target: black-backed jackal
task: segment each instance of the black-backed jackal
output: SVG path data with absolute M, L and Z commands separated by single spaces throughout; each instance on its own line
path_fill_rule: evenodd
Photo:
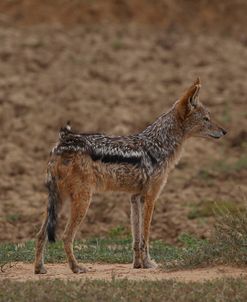
M 111 191 L 123 191 L 131 194 L 130 202 L 131 208 L 131 221 L 133 240 L 133 268 L 153 268 L 157 266 L 155 262 L 150 259 L 149 250 L 149 238 L 150 226 L 155 202 L 166 182 L 169 171 L 178 162 L 184 141 L 190 137 L 209 137 L 218 139 L 226 134 L 225 130 L 214 123 L 211 119 L 209 111 L 199 102 L 198 95 L 201 86 L 199 78 L 195 82 L 167 113 L 162 115 L 140 133 L 127 136 L 108 136 L 101 134 L 79 134 L 71 131 L 69 126 L 61 129 L 59 141 L 52 151 L 48 165 L 47 173 L 48 205 L 45 218 L 37 237 L 35 265 L 35 274 L 47 273 L 44 267 L 43 254 L 46 240 L 55 241 L 55 232 L 58 213 L 64 201 L 69 200 L 71 207 L 70 215 L 63 237 L 65 251 L 71 270 L 75 273 L 83 273 L 87 270 L 78 264 L 73 253 L 73 243 L 76 232 L 88 209 L 94 192 Z

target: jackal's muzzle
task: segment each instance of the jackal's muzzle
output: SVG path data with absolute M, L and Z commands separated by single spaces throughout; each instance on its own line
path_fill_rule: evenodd
M 220 130 L 216 130 L 212 132 L 210 132 L 209 136 L 213 138 L 218 139 L 227 134 L 227 131 L 225 129 L 221 128 L 218 129 Z

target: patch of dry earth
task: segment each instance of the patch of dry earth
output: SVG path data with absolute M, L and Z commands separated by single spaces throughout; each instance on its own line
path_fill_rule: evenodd
M 35 281 L 42 280 L 62 279 L 65 280 L 81 280 L 92 279 L 90 280 L 100 279 L 104 280 L 121 279 L 126 278 L 130 280 L 135 280 L 139 281 L 144 280 L 167 280 L 172 279 L 184 282 L 203 282 L 203 281 L 226 277 L 232 277 L 234 278 L 241 277 L 247 278 L 247 270 L 235 267 L 223 266 L 212 267 L 189 270 L 175 271 L 169 272 L 162 269 L 133 269 L 131 264 L 86 264 L 85 266 L 89 271 L 85 274 L 75 274 L 71 272 L 67 264 L 47 264 L 46 267 L 49 272 L 45 275 L 35 275 L 33 272 L 33 265 L 19 262 L 11 268 L 0 274 L 0 281 L 6 279 L 23 282 L 31 280 Z

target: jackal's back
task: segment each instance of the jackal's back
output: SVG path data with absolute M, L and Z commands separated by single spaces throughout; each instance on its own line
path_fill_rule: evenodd
M 127 164 L 141 168 L 148 174 L 152 170 L 158 162 L 156 158 L 154 142 L 149 141 L 148 138 L 141 134 L 126 136 L 107 136 L 103 134 L 96 133 L 94 134 L 76 133 L 67 128 L 62 128 L 60 132 L 60 138 L 57 146 L 53 149 L 52 153 L 57 155 L 72 154 L 89 155 L 94 162 L 99 161 L 106 164 Z

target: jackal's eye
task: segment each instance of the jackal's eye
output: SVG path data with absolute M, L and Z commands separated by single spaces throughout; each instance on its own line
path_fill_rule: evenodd
M 211 120 L 207 117 L 202 118 L 205 119 L 203 120 L 209 122 Z

